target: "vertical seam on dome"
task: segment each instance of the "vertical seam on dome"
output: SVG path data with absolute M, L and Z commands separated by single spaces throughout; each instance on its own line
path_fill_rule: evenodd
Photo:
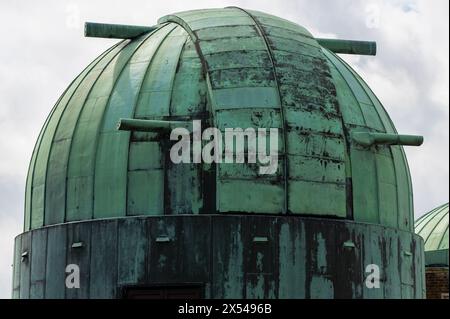
M 58 99 L 45 121 L 43 126 L 40 131 L 31 156 L 27 176 L 25 185 L 25 202 L 24 223 L 23 227 L 24 231 L 31 230 L 32 205 L 32 194 L 33 188 L 34 172 L 36 164 L 37 155 L 41 146 L 42 140 L 51 117 L 52 117 L 62 98 L 67 92 L 69 87 L 75 82 L 78 77 L 78 75 L 69 85 Z M 27 192 L 28 186 L 30 191 L 29 197 L 29 201 L 27 200 L 28 196 Z M 28 223 L 28 227 L 26 227 L 27 223 L 26 219 L 29 219 Z M 79 74 L 84 72 L 89 66 Z
M 351 73 L 354 73 L 358 80 L 364 84 L 366 85 L 363 88 L 366 93 L 367 91 L 371 92 L 374 99 L 372 98 L 368 95 L 369 99 L 373 102 L 375 100 L 379 105 L 382 111 L 384 111 L 391 127 L 394 132 L 397 133 L 397 131 L 393 122 L 388 113 L 386 109 L 378 98 L 370 87 L 366 82 L 358 73 L 354 72 Z M 348 65 L 348 63 L 347 63 L 341 59 L 342 60 L 344 64 Z M 349 71 L 353 71 L 351 67 Z M 381 121 L 384 127 L 383 121 Z M 379 114 L 378 111 L 377 114 Z
M 173 109 L 172 108 L 172 103 L 174 90 L 174 86 L 177 74 L 177 72 L 179 69 L 180 63 L 180 59 L 183 54 L 185 50 L 186 44 L 190 38 L 188 33 L 183 29 L 186 33 L 186 38 L 178 55 L 178 59 L 175 72 L 174 73 L 172 77 L 171 84 L 170 93 L 169 108 L 168 110 L 169 118 L 170 116 L 171 118 Z M 178 27 L 182 28 L 181 26 Z
M 349 70 L 362 84 L 360 84 L 362 89 L 367 97 L 372 103 L 375 110 L 378 118 L 383 127 L 385 132 L 388 132 L 386 125 L 382 119 L 380 115 L 379 111 L 383 111 L 387 116 L 390 125 L 392 130 L 396 133 L 397 132 L 393 123 L 381 102 L 367 84 L 343 59 L 336 55 L 336 56 L 341 63 L 346 66 Z M 396 168 L 396 161 L 391 147 L 388 147 L 389 153 L 393 163 L 394 171 L 394 175 L 396 178 L 396 186 L 397 208 L 396 218 L 397 220 L 397 227 L 402 228 L 402 222 L 399 220 L 400 216 L 400 201 L 399 190 L 400 192 L 397 176 L 397 170 L 402 168 Z M 414 224 L 411 222 L 414 220 L 413 215 L 412 205 L 409 198 L 408 200 L 410 209 L 409 214 L 409 218 L 408 223 Z M 410 194 L 412 194 L 412 190 L 410 186 L 411 181 L 409 177 L 407 177 L 409 181 L 408 186 L 409 191 L 410 189 Z M 378 163 L 375 159 L 375 163 L 377 174 L 377 181 L 378 179 Z M 372 98 L 368 92 L 369 90 L 376 99 Z M 378 110 L 377 103 L 381 106 L 381 110 Z M 405 156 L 402 156 L 406 164 L 407 162 Z M 410 228 L 414 226 L 410 224 Z M 400 152 L 403 153 L 403 148 Z M 406 175 L 409 175 L 406 170 Z M 380 219 L 381 221 L 381 215 L 379 214 Z M 401 146 L 398 147 L 402 148 Z
M 415 226 L 415 232 L 418 233 L 419 233 L 422 228 L 423 228 L 422 225 L 424 224 L 424 220 L 425 220 L 429 217 L 427 212 L 427 214 L 426 214 L 422 216 L 416 221 Z M 420 227 L 420 231 L 419 229 Z
M 413 222 L 414 218 L 414 196 L 412 188 L 412 180 L 409 166 L 403 146 L 399 146 L 401 154 L 403 158 L 406 176 L 408 180 L 409 200 L 409 207 L 410 213 L 409 220 L 410 224 L 409 230 L 413 230 L 414 228 Z M 360 82 L 364 83 L 366 88 L 363 87 L 364 90 L 369 90 L 375 98 L 378 103 L 387 116 L 387 118 L 390 123 L 392 129 L 396 134 L 397 131 L 393 122 L 385 108 L 381 102 L 370 87 L 365 80 L 361 78 L 358 74 L 354 74 L 359 80 Z M 370 97 L 369 95 L 369 99 L 373 101 Z M 348 64 L 345 62 L 344 60 L 344 64 Z M 350 68 L 351 72 L 353 70 Z M 378 116 L 380 114 L 377 112 Z M 383 123 L 383 121 L 380 122 Z
M 423 225 L 421 229 L 421 231 L 425 229 L 425 228 L 435 217 L 436 216 L 442 211 L 441 207 L 440 207 L 433 209 L 429 214 L 425 214 L 428 216 L 425 216 L 423 223 Z
M 116 78 L 112 84 L 107 99 L 105 103 L 104 109 L 100 117 L 96 131 L 92 157 L 93 161 L 92 176 L 92 190 L 91 215 L 91 219 L 93 219 L 95 215 L 95 181 L 98 149 L 101 134 L 101 129 L 103 125 L 105 118 L 106 109 L 108 106 L 111 99 L 112 94 L 122 74 L 129 62 L 142 45 L 150 38 L 153 33 L 160 29 L 159 28 L 146 35 L 143 39 L 139 40 L 138 39 L 130 41 L 127 45 L 131 44 L 134 41 L 141 41 L 133 50 L 125 63 L 118 73 Z M 125 209 L 124 216 L 126 216 L 126 201 L 125 204 Z M 80 113 L 80 116 L 85 106 L 83 103 L 83 107 Z M 125 46 L 120 50 L 121 53 Z M 109 66 L 109 62 L 108 64 L 104 70 Z M 100 78 L 100 76 L 96 79 Z M 78 127 L 78 120 L 77 125 Z M 67 189 L 67 183 L 66 186 Z M 67 197 L 67 191 L 66 194 Z M 66 203 L 67 206 L 67 200 Z
M 125 41 L 121 41 L 116 44 L 107 50 L 102 54 L 101 58 L 96 61 L 89 70 L 83 77 L 68 99 L 61 112 L 61 114 L 56 123 L 53 135 L 51 137 L 49 149 L 46 159 L 44 177 L 44 181 L 43 185 L 44 189 L 43 194 L 43 208 L 42 217 L 43 225 L 46 225 L 45 221 L 46 209 L 47 177 L 48 173 L 49 163 L 51 153 L 53 146 L 53 142 L 57 131 L 64 113 L 66 109 L 72 98 L 77 91 L 80 86 L 86 78 L 90 71 L 92 71 L 104 58 L 121 44 Z M 33 181 L 34 179 L 34 170 L 33 172 Z M 85 70 L 89 69 L 89 65 Z M 30 227 L 31 229 L 31 224 Z
M 248 15 L 254 22 L 259 34 L 264 42 L 272 67 L 272 71 L 274 75 L 280 109 L 280 114 L 283 125 L 283 142 L 284 152 L 283 156 L 284 172 L 284 214 L 289 214 L 289 187 L 288 176 L 289 172 L 288 159 L 288 148 L 286 124 L 286 119 L 281 96 L 279 81 L 275 64 L 272 50 L 263 27 L 255 17 L 250 13 L 244 9 L 238 7 L 232 6 L 226 8 L 231 9 L 236 9 L 241 11 Z
M 188 34 L 193 42 L 197 54 L 198 54 L 202 67 L 202 74 L 205 80 L 205 84 L 207 99 L 206 110 L 209 114 L 208 120 L 214 124 L 216 120 L 214 95 L 213 93 L 211 81 L 209 75 L 208 66 L 204 55 L 199 43 L 199 39 L 195 33 L 190 27 L 189 24 L 180 17 L 175 15 L 170 15 L 160 19 L 160 22 L 170 22 L 181 26 Z M 210 191 L 202 193 L 203 199 L 203 207 L 206 211 L 208 209 L 216 213 L 217 211 L 217 163 L 212 163 L 210 172 L 206 173 L 202 166 L 202 182 L 209 181 L 214 177 L 214 181 L 208 186 L 211 186 Z
M 31 157 L 29 168 L 26 181 L 26 188 L 29 182 L 30 184 L 30 199 L 27 207 L 29 208 L 29 214 L 28 218 L 30 219 L 28 229 L 25 229 L 25 220 L 27 213 L 25 210 L 24 227 L 24 231 L 31 230 L 32 210 L 33 186 L 34 176 L 37 158 L 43 138 L 46 132 L 46 130 L 51 119 L 59 104 L 72 85 L 80 78 L 80 81 L 72 93 L 68 101 L 72 98 L 71 97 L 86 77 L 90 70 L 91 70 L 112 50 L 121 42 L 118 43 L 104 51 L 99 57 L 82 70 L 79 74 L 67 87 L 58 99 L 50 113 L 47 117 L 42 128 L 41 129 Z M 27 203 L 26 199 L 27 195 L 25 191 L 25 203 Z M 83 77 L 79 77 L 86 71 L 87 71 Z M 63 112 L 61 112 L 61 115 L 57 122 L 59 122 Z M 45 192 L 44 194 L 44 205 L 45 203 Z M 49 151 L 50 155 L 51 148 L 50 146 Z M 55 133 L 57 128 L 55 125 Z M 45 210 L 43 208 L 43 216 Z M 51 141 L 53 143 L 53 136 Z M 30 171 L 32 176 L 29 175 Z M 45 181 L 44 186 L 45 188 Z M 44 221 L 44 215 L 43 218 Z
M 353 191 L 353 176 L 352 169 L 351 150 L 350 135 L 345 123 L 343 113 L 341 108 L 341 104 L 337 96 L 337 88 L 335 84 L 331 70 L 333 68 L 337 71 L 342 78 L 354 97 L 355 97 L 355 100 L 359 106 L 359 104 L 350 87 L 344 77 L 337 68 L 332 62 L 327 55 L 328 51 L 327 49 L 321 46 L 321 51 L 328 67 L 333 86 L 336 91 L 336 100 L 338 107 L 337 111 L 339 112 L 340 118 L 340 122 L 342 126 L 342 130 L 344 135 L 344 142 L 346 154 L 347 159 L 344 160 L 345 170 L 345 177 L 346 197 L 347 219 L 354 220 L 354 214 Z M 350 181 L 347 181 L 347 161 L 348 163 L 348 170 L 349 176 Z M 361 113 L 362 116 L 364 121 L 365 121 L 362 110 Z
M 423 214 L 416 222 L 415 226 L 415 232 L 418 233 L 425 227 L 422 227 L 426 224 L 425 221 L 426 220 L 428 221 L 429 218 L 431 218 L 431 215 L 446 205 L 444 204 L 433 209 L 427 213 Z M 419 229 L 420 226 L 420 231 Z
M 438 214 L 434 215 L 437 216 L 439 213 L 444 212 L 443 216 L 434 224 L 427 237 L 424 241 L 425 245 L 426 244 L 431 235 L 435 230 L 438 225 L 440 224 L 443 219 L 447 217 L 448 219 L 448 212 L 443 211 L 445 210 L 440 210 Z M 442 238 L 441 239 L 442 241 Z
M 367 127 L 367 120 L 365 117 L 360 104 L 356 96 L 352 87 L 349 83 L 346 78 L 343 74 L 339 69 L 336 64 L 330 57 L 336 58 L 337 56 L 329 51 L 328 49 L 322 47 L 324 51 L 328 53 L 325 55 L 327 59 L 333 66 L 338 74 L 340 75 L 347 86 L 357 105 L 364 123 L 364 126 Z
M 334 61 L 329 57 L 336 58 L 338 56 L 330 52 L 327 48 L 322 47 L 322 52 L 327 52 L 324 55 L 334 68 L 338 74 L 339 74 L 346 85 L 357 104 L 361 114 L 361 116 L 364 122 L 365 127 L 367 127 L 367 121 L 365 117 L 360 104 L 356 96 L 352 87 L 349 83 L 344 75 L 339 69 Z M 350 145 L 348 149 L 349 155 L 349 161 L 351 166 L 350 169 L 350 174 L 353 180 L 353 175 L 351 159 L 351 148 Z M 351 186 L 352 196 L 352 207 L 353 221 L 354 219 L 354 205 L 353 182 Z M 378 222 L 380 222 L 379 205 L 379 195 L 377 191 L 377 205 L 378 213 L 377 211 Z M 345 134 L 347 130 L 343 122 L 343 130 Z M 375 169 L 376 175 L 377 181 L 378 179 L 377 168 Z M 376 166 L 376 158 L 375 160 L 375 168 Z M 398 216 L 397 218 L 397 226 L 398 224 Z M 343 121 L 343 115 L 341 120 Z M 339 100 L 338 103 L 339 105 Z
M 372 102 L 372 106 L 376 111 L 377 117 L 379 120 L 382 126 L 386 133 L 386 127 L 382 120 L 380 115 L 375 105 L 374 101 L 367 92 L 366 87 L 368 87 L 367 83 L 363 81 L 361 77 L 357 74 L 349 64 L 336 54 L 335 53 L 336 58 L 343 64 L 356 79 L 358 79 L 359 84 L 366 97 Z M 363 82 L 364 86 L 360 83 Z M 378 100 L 379 104 L 382 104 L 379 102 Z M 393 127 L 392 122 L 391 125 Z
M 447 221 L 447 227 L 442 236 L 440 240 L 438 246 L 437 244 L 437 248 L 438 250 L 442 249 L 446 249 L 444 248 L 440 248 L 440 247 L 444 240 L 446 233 L 447 235 L 449 231 L 448 224 L 448 220 Z M 447 213 L 447 218 L 448 218 L 448 214 Z
M 172 203 L 170 199 L 170 191 L 169 170 L 166 166 L 167 162 L 170 162 L 170 158 L 166 151 L 164 154 L 164 174 L 163 197 L 164 200 L 163 205 L 163 214 L 166 215 L 173 214 L 172 207 Z M 170 83 L 170 96 L 168 106 L 168 115 L 170 119 L 172 115 L 172 102 L 174 83 L 177 75 L 177 71 L 179 67 L 180 62 L 180 58 L 184 50 L 186 44 L 189 38 L 190 38 L 188 33 L 180 26 L 176 26 L 182 29 L 186 33 L 186 37 L 181 47 L 179 52 L 177 53 L 176 62 L 176 66 L 171 78 Z M 176 28 L 171 31 L 172 33 Z
M 408 180 L 408 184 L 407 182 L 409 193 L 409 197 L 410 217 L 411 221 L 410 230 L 413 230 L 414 228 L 413 222 L 414 218 L 414 197 L 412 185 L 412 179 L 410 171 L 409 164 L 407 160 L 406 154 L 403 147 L 399 145 L 400 152 L 402 156 L 404 164 L 404 168 L 406 176 Z
M 440 211 L 445 205 L 446 204 L 439 206 L 433 209 L 429 212 L 420 217 L 419 221 L 420 221 L 422 225 L 426 219 L 427 221 L 429 217 L 438 211 Z
M 421 232 L 427 227 L 429 223 L 433 221 L 436 216 L 443 210 L 439 208 L 441 207 L 439 207 L 430 212 L 431 216 L 424 224 L 421 230 L 419 231 Z M 426 235 L 426 237 L 425 237 L 421 235 L 424 239 L 424 243 L 425 243 L 429 236 L 432 231 L 433 228 L 434 230 L 434 226 Z
M 49 123 L 51 118 L 59 105 L 62 99 L 68 90 L 81 75 L 85 71 L 91 66 L 94 67 L 94 65 L 90 64 L 71 82 L 58 99 L 45 121 L 43 126 L 39 132 L 38 139 L 35 144 L 30 161 L 28 172 L 26 180 L 25 201 L 24 231 L 31 229 L 32 209 L 32 197 L 33 188 L 34 172 L 36 164 L 37 157 L 42 141 L 44 135 Z M 30 193 L 29 195 L 30 199 L 27 204 L 27 190 L 29 184 L 30 189 Z M 29 222 L 29 226 L 26 230 L 26 224 L 27 210 L 29 210 L 28 214 Z M 104 52 L 105 55 L 109 50 L 109 49 Z M 30 171 L 32 176 L 30 177 Z M 86 75 L 82 78 L 84 79 Z
M 398 228 L 400 228 L 399 214 L 400 210 L 400 200 L 399 191 L 400 193 L 399 184 L 397 178 L 398 170 L 394 156 L 394 154 L 391 147 L 388 147 L 390 156 L 392 160 L 393 170 L 394 168 L 394 174 L 396 181 L 396 193 L 397 207 L 396 218 L 397 222 L 396 223 Z
M 80 117 L 85 107 L 87 101 L 92 91 L 98 80 L 110 64 L 125 47 L 131 42 L 129 40 L 125 45 L 126 40 L 125 40 L 118 43 L 114 49 L 118 47 L 123 43 L 124 44 L 107 62 L 89 88 L 85 98 L 81 107 L 78 114 L 77 113 L 75 125 L 72 132 L 71 139 L 67 156 L 67 164 L 65 170 L 65 179 L 64 206 L 64 210 L 63 221 L 66 222 L 67 220 L 67 200 L 68 172 L 69 168 L 70 160 L 73 144 L 73 139 L 77 130 L 79 122 Z M 69 104 L 68 100 L 67 106 Z M 57 128 L 60 124 L 59 122 Z M 112 52 L 113 50 L 109 51 Z
M 214 102 L 213 96 L 207 63 L 205 57 L 199 44 L 199 39 L 195 33 L 190 27 L 188 23 L 186 22 L 180 17 L 176 15 L 170 15 L 160 19 L 161 22 L 170 22 L 178 25 L 182 27 L 188 34 L 193 42 L 196 51 L 199 57 L 202 67 L 202 73 L 205 79 L 206 84 L 206 88 L 207 98 L 209 100 L 209 104 L 210 110 L 209 111 L 214 122 L 215 117 Z
M 134 104 L 132 108 L 132 118 L 135 118 L 136 114 L 137 106 L 139 102 L 139 99 L 141 95 L 141 91 L 154 60 L 154 58 L 159 50 L 162 44 L 169 35 L 176 27 L 174 26 L 171 30 L 167 32 L 167 34 L 162 37 L 157 45 L 157 48 L 155 49 L 143 74 L 142 80 L 137 91 L 137 96 Z M 129 191 L 128 182 L 129 164 L 130 160 L 131 142 L 132 144 L 131 138 L 133 133 L 131 131 L 128 138 L 128 151 L 126 167 L 127 180 L 126 183 L 126 207 L 125 216 L 132 216 L 128 214 L 128 205 Z M 155 30 L 155 32 L 162 29 L 163 28 L 159 28 L 161 29 Z M 169 26 L 168 25 L 163 26 Z

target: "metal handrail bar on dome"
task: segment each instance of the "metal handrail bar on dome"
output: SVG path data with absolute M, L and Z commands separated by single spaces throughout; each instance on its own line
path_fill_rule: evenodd
M 364 132 L 352 132 L 351 135 L 353 140 L 360 145 L 370 147 L 368 146 L 384 144 L 385 145 L 393 145 L 414 146 L 418 146 L 422 145 L 424 140 L 423 136 L 413 135 L 388 134 L 386 133 Z
M 121 39 L 132 39 L 142 35 L 143 34 L 154 31 L 157 27 L 155 26 L 141 26 L 135 25 L 113 24 L 89 22 L 85 22 L 85 26 L 84 33 L 86 37 L 110 38 Z M 338 39 L 334 39 L 316 38 L 317 42 L 322 46 L 335 53 L 365 55 L 376 56 L 377 48 L 376 42 L 370 41 L 362 41 Z
M 322 46 L 331 51 L 335 53 L 347 54 L 366 55 L 375 56 L 377 51 L 377 47 L 376 42 L 370 41 L 360 41 L 350 40 L 334 39 L 330 39 L 316 38 L 317 42 Z
M 86 37 L 112 38 L 119 39 L 130 39 L 135 38 L 146 33 L 153 31 L 158 28 L 154 26 L 141 26 L 131 25 L 113 24 L 86 22 L 85 25 L 84 33 Z

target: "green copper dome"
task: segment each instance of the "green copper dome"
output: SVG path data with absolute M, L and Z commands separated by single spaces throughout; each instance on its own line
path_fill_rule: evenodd
M 85 36 L 122 39 L 92 62 L 69 86 L 54 107 L 44 125 L 31 158 L 26 187 L 25 231 L 15 238 L 12 296 L 16 298 L 170 298 L 182 296 L 197 298 L 343 298 L 423 298 L 425 292 L 423 240 L 414 230 L 411 182 L 403 145 L 421 145 L 422 137 L 398 134 L 385 109 L 364 81 L 336 53 L 375 55 L 376 45 L 372 42 L 316 38 L 299 25 L 264 13 L 236 8 L 187 11 L 162 17 L 155 26 L 114 25 L 88 22 L 85 26 Z M 270 173 L 261 168 L 265 163 L 208 162 L 203 155 L 201 161 L 189 163 L 194 154 L 212 144 L 206 137 L 198 144 L 196 127 L 199 123 L 223 138 L 231 128 L 268 133 L 270 142 L 257 138 L 233 155 L 254 155 L 268 144 L 273 155 L 272 131 L 278 139 L 277 156 L 270 157 Z M 177 164 L 172 152 L 180 142 L 170 138 L 174 128 L 184 129 L 182 136 L 190 141 L 189 160 Z M 228 149 L 213 153 L 219 158 L 230 159 Z M 79 275 L 77 287 L 67 279 Z M 67 276 L 68 265 L 75 272 Z
M 420 217 L 415 223 L 415 231 L 425 240 L 425 251 L 427 262 L 427 264 L 434 263 L 448 264 L 449 234 L 449 204 L 447 203 L 436 208 Z M 441 256 L 437 259 L 434 257 Z
M 309 32 L 299 25 L 264 13 L 233 8 L 181 12 L 161 18 L 155 29 L 136 38 L 119 42 L 95 59 L 69 86 L 55 105 L 43 127 L 32 155 L 26 187 L 25 230 L 72 221 L 143 215 L 240 213 L 287 214 L 339 218 L 384 225 L 403 230 L 413 230 L 412 194 L 410 176 L 402 146 L 384 145 L 365 146 L 350 139 L 353 132 L 396 133 L 394 126 L 380 102 L 361 78 L 341 58 L 321 45 Z M 228 127 L 248 127 L 279 128 L 280 134 L 278 171 L 272 175 L 258 175 L 258 170 L 252 164 L 172 164 L 168 158 L 168 138 L 159 133 L 117 131 L 116 124 L 121 117 L 150 120 L 202 120 L 205 126 L 213 126 L 223 130 Z

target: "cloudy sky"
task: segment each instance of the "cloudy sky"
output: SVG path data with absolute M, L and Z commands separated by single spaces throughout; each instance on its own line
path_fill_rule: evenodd
M 43 0 L 39 1 L 1 0 L 0 5 L 0 37 L 2 41 L 0 55 L 0 298 L 9 298 L 11 291 L 11 273 L 13 238 L 22 231 L 24 189 L 28 163 L 35 141 L 48 113 L 59 96 L 75 76 L 92 60 L 116 41 L 83 37 L 83 23 L 87 21 L 151 25 L 155 24 L 159 17 L 176 11 L 234 5 L 267 12 L 301 24 L 317 36 L 335 37 L 349 39 L 377 40 L 379 54 L 375 57 L 345 57 L 370 85 L 389 112 L 399 132 L 407 134 L 420 134 L 425 136 L 425 144 L 418 148 L 408 148 L 407 153 L 414 185 L 415 215 L 419 216 L 434 207 L 448 201 L 449 183 L 449 12 L 449 0 L 276 0 L 209 1 L 139 0 L 116 1 L 108 0 Z

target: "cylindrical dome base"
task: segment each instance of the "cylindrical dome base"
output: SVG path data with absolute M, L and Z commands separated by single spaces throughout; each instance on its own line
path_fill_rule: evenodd
M 423 298 L 425 293 L 424 278 L 424 258 L 422 239 L 415 234 L 378 225 L 359 223 L 351 221 L 290 216 L 248 215 L 174 215 L 164 216 L 135 217 L 68 223 L 29 231 L 18 236 L 15 243 L 13 298 L 91 298 L 154 297 L 257 298 Z M 66 278 L 77 273 L 66 272 L 67 265 L 77 265 L 79 270 L 79 288 L 67 288 Z

